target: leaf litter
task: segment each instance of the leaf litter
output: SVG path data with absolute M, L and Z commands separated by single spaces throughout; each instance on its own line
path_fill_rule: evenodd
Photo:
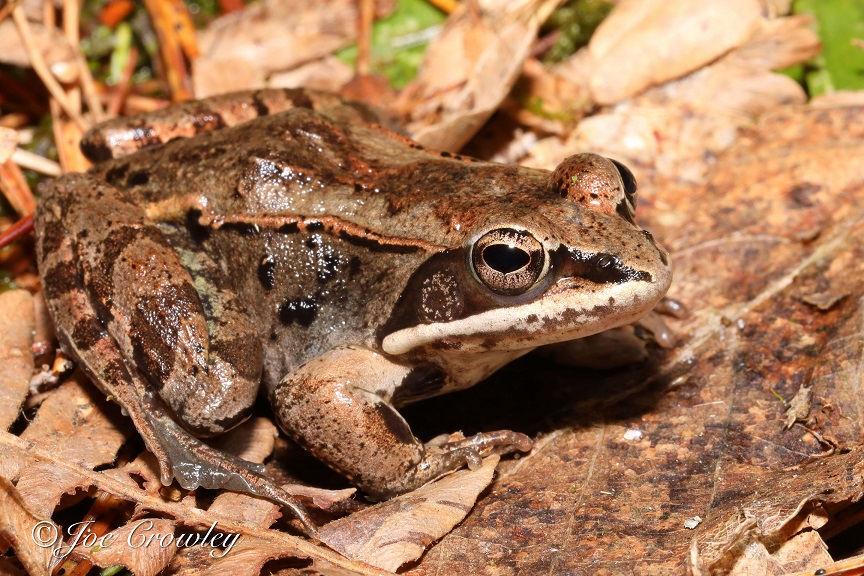
M 511 102 L 505 110 L 551 135 L 509 159 L 549 167 L 576 150 L 593 149 L 627 162 L 641 181 L 639 219 L 672 253 L 676 278 L 671 294 L 691 310 L 688 318 L 668 320 L 682 344 L 670 350 L 653 349 L 645 363 L 608 372 L 562 369 L 531 357 L 460 397 L 435 399 L 407 411 L 415 429 L 433 433 L 469 426 L 533 431 L 541 440 L 529 458 L 501 463 L 499 476 L 472 508 L 496 464 L 488 462 L 473 479 L 466 470 L 419 491 L 331 522 L 324 527 L 325 541 L 350 556 L 393 569 L 418 557 L 436 538 L 442 538 L 407 573 L 541 574 L 774 573 L 830 566 L 833 538 L 861 520 L 862 474 L 860 369 L 862 246 L 862 100 L 854 95 L 827 97 L 806 106 L 803 90 L 771 70 L 807 60 L 819 47 L 808 16 L 781 17 L 789 6 L 748 1 L 703 3 L 622 1 L 585 49 L 550 69 L 531 59 L 532 38 L 554 2 L 465 3 L 433 43 L 419 78 L 402 93 L 402 110 L 411 110 L 411 132 L 431 145 L 454 150 L 466 142 L 500 105 L 528 61 L 533 78 L 531 98 L 557 100 L 570 108 L 562 117 L 533 115 Z M 139 451 L 126 421 L 77 376 L 47 395 L 35 413 L 0 437 L 0 477 L 4 501 L 0 534 L 30 574 L 45 573 L 51 554 L 31 538 L 36 525 L 64 529 L 49 518 L 98 489 L 130 504 L 132 512 L 109 533 L 122 540 L 142 522 L 153 522 L 163 534 L 207 534 L 215 520 L 222 535 L 240 535 L 229 553 L 215 559 L 213 547 L 80 550 L 99 566 L 121 561 L 141 575 L 158 572 L 255 574 L 270 561 L 291 558 L 308 560 L 282 566 L 287 573 L 312 570 L 327 574 L 374 574 L 380 571 L 288 533 L 290 524 L 271 503 L 240 494 L 197 495 L 160 487 L 154 461 Z M 232 438 L 257 438 L 233 449 L 255 462 L 269 458 L 275 428 L 258 418 Z M 8 359 L 26 347 L 28 330 L 16 322 L 1 353 Z M 470 513 L 463 522 L 425 513 L 441 503 Z M 309 489 L 326 508 L 344 501 L 351 493 Z M 22 404 L 21 378 L 4 390 L 16 408 Z M 302 66 L 325 65 L 334 47 L 309 56 Z M 242 75 L 218 90 L 252 87 Z M 685 34 L 701 21 L 709 33 Z M 256 82 L 275 73 L 255 71 Z

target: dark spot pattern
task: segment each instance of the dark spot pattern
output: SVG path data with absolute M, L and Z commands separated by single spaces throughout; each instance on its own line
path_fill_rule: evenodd
M 190 234 L 190 237 L 197 243 L 205 242 L 210 236 L 210 228 L 200 223 L 200 218 L 203 212 L 199 209 L 191 209 L 187 212 L 186 219 L 186 227 Z
M 300 300 L 289 300 L 280 305 L 278 312 L 279 318 L 282 323 L 287 325 L 296 324 L 306 327 L 310 326 L 317 316 L 318 308 L 318 304 L 315 298 L 307 298 Z
M 268 255 L 261 259 L 258 269 L 258 274 L 259 282 L 265 290 L 271 290 L 275 285 L 275 276 L 276 262 L 272 255 Z

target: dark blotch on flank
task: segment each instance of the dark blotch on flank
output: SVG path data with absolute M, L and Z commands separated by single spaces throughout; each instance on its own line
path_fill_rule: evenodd
M 107 335 L 100 325 L 92 318 L 82 318 L 75 323 L 72 334 L 72 340 L 79 351 L 85 351 L 89 349 L 101 339 Z
M 319 260 L 319 267 L 317 271 L 317 280 L 320 286 L 321 285 L 325 284 L 337 276 L 340 268 L 340 261 L 338 257 L 330 255 L 327 255 Z
M 315 319 L 318 309 L 317 301 L 313 298 L 307 298 L 300 300 L 290 300 L 283 303 L 279 308 L 278 312 L 280 321 L 285 325 L 298 324 L 305 327 L 310 326 Z
M 196 243 L 200 243 L 208 239 L 210 235 L 210 229 L 206 226 L 200 224 L 199 220 L 202 215 L 202 211 L 198 209 L 191 209 L 187 212 L 186 219 L 186 227 L 190 234 L 190 236 Z
M 126 180 L 126 186 L 135 186 L 144 185 L 149 182 L 149 175 L 145 170 L 140 170 L 131 172 Z
M 78 289 L 78 282 L 77 271 L 74 264 L 70 262 L 60 262 L 44 272 L 43 277 L 51 280 L 46 285 L 46 291 L 50 291 L 49 298 L 54 294 L 65 294 L 73 292 Z
M 288 89 L 286 92 L 287 97 L 295 108 L 304 108 L 311 109 L 315 107 L 308 93 L 304 90 L 295 88 L 296 89 Z
M 350 259 L 348 271 L 349 273 L 349 277 L 354 277 L 360 272 L 361 268 L 361 260 L 358 256 L 354 256 Z
M 266 255 L 261 261 L 258 268 L 258 275 L 259 281 L 265 290 L 271 290 L 275 285 L 275 272 L 276 266 L 275 259 L 270 255 Z
M 295 234 L 299 232 L 299 227 L 298 223 L 294 222 L 290 222 L 282 225 L 276 231 L 281 234 Z
M 228 231 L 234 231 L 238 232 L 243 236 L 247 236 L 255 234 L 259 232 L 259 228 L 254 224 L 243 222 L 230 222 L 222 225 L 222 229 Z
M 125 180 L 129 167 L 127 163 L 123 163 L 109 169 L 105 174 L 105 178 L 112 186 L 119 187 L 121 182 Z
M 269 115 L 270 113 L 269 107 L 264 103 L 259 92 L 255 91 L 252 96 L 252 104 L 256 111 L 257 116 L 261 117 Z

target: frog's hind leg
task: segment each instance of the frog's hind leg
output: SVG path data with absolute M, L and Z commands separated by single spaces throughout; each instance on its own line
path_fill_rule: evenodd
M 532 443 L 528 436 L 510 431 L 483 433 L 455 442 L 426 446 L 414 437 L 407 423 L 389 402 L 393 392 L 411 373 L 411 368 L 393 362 L 385 356 L 365 348 L 347 347 L 333 349 L 307 362 L 282 380 L 271 392 L 271 401 L 281 427 L 315 456 L 375 498 L 385 498 L 412 490 L 466 464 L 479 464 L 480 458 L 491 453 L 505 454 L 510 452 L 530 450 Z
M 134 207 L 125 206 L 112 190 L 104 189 L 95 206 L 91 202 L 81 206 L 75 191 L 88 188 L 97 189 L 105 186 L 85 174 L 69 176 L 43 191 L 43 200 L 36 220 L 38 264 L 46 281 L 43 288 L 54 318 L 58 339 L 102 389 L 124 407 L 151 452 L 156 455 L 162 469 L 162 482 L 168 485 L 175 476 L 185 488 L 225 488 L 261 495 L 291 509 L 311 535 L 317 531 L 303 508 L 291 495 L 255 472 L 247 465 L 205 445 L 175 423 L 163 401 L 155 392 L 149 377 L 160 367 L 151 365 L 159 358 L 149 357 L 134 338 L 118 336 L 118 330 L 131 329 L 136 310 L 123 305 L 126 298 L 115 293 L 115 288 L 132 285 L 136 294 L 148 293 L 166 306 L 161 312 L 143 301 L 142 308 L 154 322 L 170 325 L 160 314 L 177 315 L 178 310 L 168 302 L 164 287 L 153 286 L 148 275 L 157 264 L 152 262 L 148 271 L 146 261 L 158 259 L 159 249 L 144 258 L 144 265 L 121 246 L 109 243 L 105 248 L 91 245 L 120 230 L 129 246 L 140 236 L 154 245 L 160 245 L 158 230 L 147 224 L 141 214 L 136 215 Z M 119 278 L 104 275 L 108 256 L 124 263 L 128 271 L 142 265 L 141 273 Z M 175 337 L 175 349 L 191 343 L 182 341 L 188 335 Z M 207 352 L 207 339 L 198 343 L 202 354 Z M 132 358 L 145 367 L 144 374 L 134 367 Z M 254 349 L 237 351 L 254 356 Z M 212 371 L 214 365 L 205 363 L 204 368 Z M 215 364 L 225 372 L 229 367 Z M 234 419 L 245 416 L 241 410 Z M 183 276 L 178 269 L 171 273 Z

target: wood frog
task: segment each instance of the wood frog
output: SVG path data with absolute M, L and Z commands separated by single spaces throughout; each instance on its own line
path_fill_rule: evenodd
M 262 382 L 282 430 L 373 498 L 385 498 L 410 490 L 488 454 L 530 450 L 530 438 L 512 431 L 489 432 L 432 446 L 416 439 L 397 409 L 408 403 L 472 386 L 508 362 L 540 346 L 583 337 L 635 321 L 650 311 L 668 289 L 672 277 L 666 252 L 634 222 L 636 186 L 632 174 L 621 164 L 593 154 L 573 155 L 551 172 L 481 161 L 450 153 L 430 150 L 384 127 L 372 110 L 325 93 L 296 90 L 263 90 L 174 105 L 157 113 L 112 121 L 89 132 L 81 147 L 97 164 L 84 174 L 68 174 L 44 187 L 36 221 L 39 266 L 60 341 L 101 388 L 126 409 L 161 466 L 164 484 L 176 478 L 183 487 L 225 487 L 263 495 L 301 510 L 251 465 L 231 459 L 197 440 L 220 434 L 247 419 Z

